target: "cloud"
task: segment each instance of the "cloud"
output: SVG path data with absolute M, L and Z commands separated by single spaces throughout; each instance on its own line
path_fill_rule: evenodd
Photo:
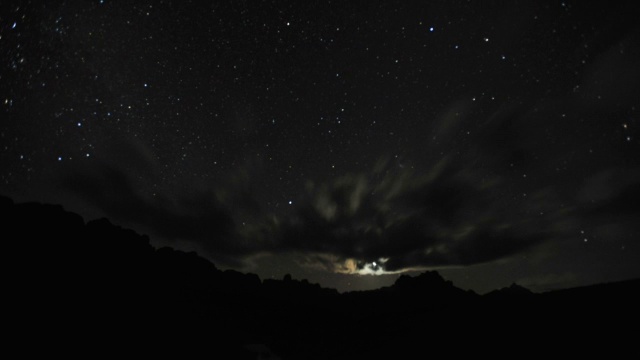
M 601 219 L 605 218 L 614 219 L 618 221 L 625 220 L 631 217 L 635 220 L 640 213 L 640 206 L 637 205 L 640 201 L 640 168 L 610 168 L 595 174 L 586 180 L 578 194 L 578 200 L 581 204 L 580 208 L 585 217 L 593 219 Z
M 535 249 L 537 245 L 565 238 L 576 232 L 576 224 L 585 219 L 594 222 L 607 218 L 614 220 L 621 215 L 637 215 L 639 175 L 626 170 L 607 169 L 589 178 L 572 194 L 563 193 L 561 183 L 537 186 L 524 195 L 515 184 L 521 175 L 503 170 L 510 161 L 530 162 L 524 142 L 507 142 L 501 147 L 492 142 L 505 137 L 518 138 L 517 115 L 512 110 L 502 109 L 491 119 L 468 152 L 444 156 L 422 171 L 394 166 L 393 161 L 380 161 L 369 171 L 347 173 L 331 180 L 308 182 L 305 195 L 283 213 L 269 213 L 260 207 L 258 177 L 252 176 L 251 167 L 243 167 L 214 183 L 197 183 L 170 191 L 151 191 L 148 185 L 162 175 L 153 153 L 146 147 L 134 141 L 123 142 L 110 151 L 111 156 L 81 168 L 70 168 L 63 180 L 64 187 L 101 210 L 109 217 L 163 240 L 189 242 L 211 259 L 224 265 L 240 267 L 265 254 L 295 254 L 301 265 L 344 274 L 386 274 L 430 268 L 474 265 L 511 257 Z
M 518 284 L 527 288 L 535 292 L 540 292 L 558 289 L 567 288 L 578 281 L 578 276 L 571 272 L 566 272 L 562 273 L 548 273 L 537 276 L 524 278 L 517 281 Z
M 295 212 L 286 215 L 266 214 L 258 205 L 249 174 L 241 170 L 220 183 L 192 187 L 166 193 L 150 191 L 146 185 L 161 174 L 152 153 L 139 143 L 131 141 L 118 144 L 109 159 L 97 159 L 94 165 L 71 169 L 63 181 L 65 187 L 112 218 L 143 229 L 160 238 L 171 241 L 187 241 L 195 244 L 212 258 L 237 266 L 253 256 L 269 253 L 299 253 L 305 261 L 339 273 L 379 274 L 429 267 L 473 264 L 490 261 L 520 252 L 542 241 L 546 233 L 539 223 L 518 215 L 518 211 L 503 208 L 495 200 L 505 179 L 498 177 L 477 178 L 480 173 L 469 171 L 453 158 L 444 158 L 425 173 L 419 174 L 406 169 L 395 170 L 380 164 L 369 173 L 347 174 L 332 181 L 308 184 L 306 198 L 299 201 Z M 242 224 L 246 214 L 255 219 L 251 224 Z
M 426 174 L 419 175 L 406 171 L 377 178 L 360 174 L 346 175 L 329 184 L 309 185 L 308 203 L 302 205 L 296 214 L 280 224 L 276 232 L 280 251 L 293 251 L 325 254 L 317 259 L 328 269 L 337 272 L 366 274 L 404 271 L 432 267 L 476 264 L 495 260 L 521 252 L 549 238 L 548 230 L 551 226 L 544 226 L 550 217 L 542 218 L 527 216 L 526 210 L 535 208 L 537 199 L 519 209 L 505 208 L 495 200 L 504 184 L 501 178 L 478 180 L 451 159 L 444 159 Z
M 79 167 L 68 168 L 61 180 L 63 188 L 95 207 L 111 219 L 150 233 L 154 236 L 170 241 L 184 241 L 197 243 L 199 247 L 209 254 L 216 254 L 230 262 L 246 253 L 247 247 L 237 241 L 236 225 L 232 212 L 222 201 L 220 193 L 213 187 L 194 186 L 171 192 L 155 191 L 151 189 L 154 180 L 161 176 L 153 155 L 146 146 L 134 141 L 120 141 L 109 148 L 109 158 L 97 158 L 91 163 L 86 163 Z M 246 206 L 244 202 L 239 202 L 241 206 Z
M 638 84 L 640 80 L 640 67 L 636 66 L 640 58 L 639 54 L 630 50 L 640 41 L 640 34 L 637 30 L 628 32 L 624 31 L 615 36 L 620 38 L 615 40 L 610 39 L 605 43 L 600 44 L 600 53 L 593 54 L 594 58 L 586 69 L 580 92 L 580 104 L 590 111 L 611 111 L 606 109 L 621 107 L 625 105 L 633 106 L 640 95 L 640 88 Z

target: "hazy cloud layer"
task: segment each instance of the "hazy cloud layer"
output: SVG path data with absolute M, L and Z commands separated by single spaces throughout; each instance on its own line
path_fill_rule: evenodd
M 553 210 L 541 215 L 541 209 L 551 208 L 557 197 L 552 190 L 539 190 L 528 195 L 528 199 L 507 198 L 508 178 L 485 171 L 464 167 L 463 158 L 444 157 L 423 173 L 395 167 L 391 161 L 381 162 L 369 173 L 347 174 L 332 181 L 307 184 L 307 196 L 298 202 L 294 211 L 283 215 L 264 213 L 251 193 L 251 177 L 232 175 L 233 180 L 207 186 L 199 186 L 170 193 L 154 192 L 139 184 L 140 179 L 158 176 L 152 157 L 143 146 L 131 142 L 118 145 L 118 152 L 122 154 L 91 168 L 71 169 L 64 181 L 65 187 L 114 219 L 138 226 L 163 239 L 193 242 L 215 260 L 237 265 L 253 256 L 266 253 L 298 252 L 306 262 L 335 272 L 356 273 L 393 272 L 428 267 L 475 264 L 495 260 L 521 252 L 560 233 L 557 224 L 564 214 Z M 243 218 L 255 219 L 246 225 Z
M 469 115 L 472 105 L 469 101 L 452 102 L 434 121 L 432 133 L 425 135 L 424 154 L 413 154 L 404 162 L 390 154 L 366 171 L 347 172 L 337 177 L 307 181 L 306 193 L 284 211 L 271 213 L 261 202 L 263 191 L 254 165 L 239 166 L 226 177 L 208 182 L 194 181 L 191 187 L 156 189 L 150 187 L 161 173 L 152 150 L 133 140 L 114 145 L 105 152 L 111 155 L 83 168 L 69 168 L 63 180 L 64 187 L 113 219 L 138 227 L 166 241 L 186 241 L 194 244 L 214 260 L 237 266 L 256 255 L 296 253 L 303 265 L 321 267 L 330 271 L 346 273 L 382 273 L 424 268 L 478 264 L 521 254 L 545 242 L 561 241 L 575 235 L 583 224 L 628 222 L 637 215 L 640 196 L 640 171 L 634 159 L 595 159 L 586 172 L 574 173 L 567 165 L 576 152 L 591 152 L 590 144 L 575 141 L 575 135 L 564 138 L 550 137 L 548 132 L 571 134 L 570 121 L 558 122 L 549 114 L 558 114 L 558 109 L 579 99 L 580 95 L 570 95 L 564 102 L 554 99 L 527 105 L 504 103 L 480 122 Z M 595 110 L 591 108 L 584 112 L 584 121 L 597 122 L 600 118 L 588 116 Z
M 406 171 L 398 174 L 374 176 L 357 175 L 345 176 L 330 184 L 310 185 L 309 202 L 301 207 L 296 215 L 278 227 L 276 233 L 283 238 L 280 243 L 281 249 L 302 250 L 319 254 L 327 254 L 332 261 L 324 263 L 332 270 L 343 272 L 375 272 L 380 268 L 390 271 L 438 266 L 465 265 L 490 261 L 520 252 L 549 237 L 550 227 L 547 223 L 552 216 L 543 217 L 527 216 L 546 199 L 534 200 L 522 208 L 505 207 L 495 199 L 499 196 L 505 180 L 498 177 L 479 179 L 456 165 L 454 160 L 444 159 L 428 173 L 419 175 Z

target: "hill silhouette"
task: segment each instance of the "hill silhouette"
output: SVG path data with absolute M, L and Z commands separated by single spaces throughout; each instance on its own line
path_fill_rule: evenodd
M 176 350 L 181 357 L 198 354 L 227 359 L 281 358 L 286 359 L 394 358 L 417 354 L 421 357 L 487 355 L 500 358 L 527 355 L 595 355 L 637 354 L 640 291 L 640 280 L 636 280 L 535 294 L 517 285 L 481 296 L 458 288 L 435 272 L 427 272 L 415 277 L 403 275 L 391 286 L 375 290 L 342 294 L 287 275 L 281 280 L 261 279 L 256 275 L 221 269 L 195 253 L 151 246 L 149 237 L 114 225 L 105 219 L 86 222 L 78 215 L 66 211 L 60 206 L 31 203 L 15 204 L 8 198 L 0 197 L 0 214 L 3 243 L 4 326 L 10 330 L 9 342 L 26 354 L 79 355 L 89 352 L 120 354 L 166 354 Z

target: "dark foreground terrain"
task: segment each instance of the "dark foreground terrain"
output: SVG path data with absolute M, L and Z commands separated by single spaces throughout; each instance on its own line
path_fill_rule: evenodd
M 167 248 L 154 249 L 147 237 L 113 225 L 105 219 L 85 223 L 80 216 L 65 211 L 59 206 L 36 204 L 14 204 L 10 199 L 0 198 L 0 223 L 2 227 L 3 301 L 3 320 L 5 351 L 16 351 L 24 358 L 34 356 L 94 357 L 101 355 L 187 358 L 236 359 L 276 358 L 289 359 L 359 359 L 436 358 L 468 356 L 488 356 L 492 358 L 514 358 L 572 356 L 637 357 L 640 353 L 640 279 L 631 281 L 535 294 L 515 285 L 483 296 L 457 288 L 434 271 L 415 277 L 401 276 L 393 286 L 373 291 L 342 294 L 316 285 L 286 277 L 282 280 L 261 280 L 255 275 L 217 269 L 212 263 L 196 255 Z

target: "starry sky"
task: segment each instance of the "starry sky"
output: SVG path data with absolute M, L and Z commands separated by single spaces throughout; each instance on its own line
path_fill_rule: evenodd
M 100 217 L 150 235 L 154 245 L 197 251 L 220 267 L 255 272 L 263 278 L 280 278 L 286 273 L 344 291 L 376 288 L 391 284 L 401 274 L 436 269 L 457 286 L 482 293 L 514 282 L 538 291 L 640 277 L 640 13 L 632 2 L 528 1 L 149 1 L 72 0 L 59 2 L 3 1 L 0 10 L 0 193 L 16 200 L 58 203 L 90 220 Z

